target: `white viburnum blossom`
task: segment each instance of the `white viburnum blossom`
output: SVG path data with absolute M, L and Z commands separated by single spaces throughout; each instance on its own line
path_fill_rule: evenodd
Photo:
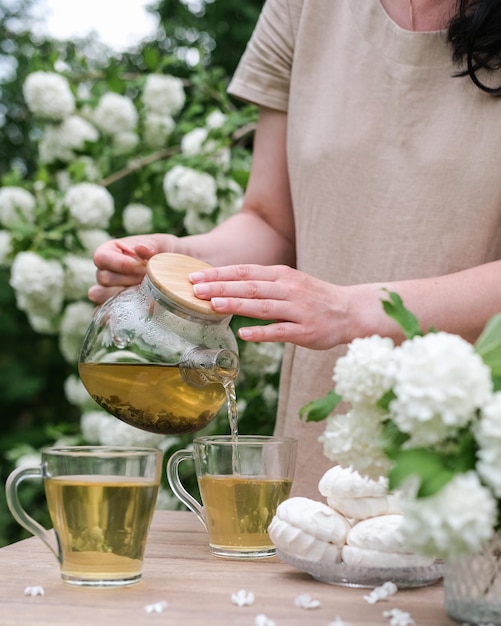
M 4 230 L 0 230 L 0 267 L 7 267 L 10 265 L 9 256 L 12 251 L 12 241 L 10 232 Z
M 20 187 L 12 186 L 7 186 L 0 189 L 0 223 L 8 228 L 17 226 L 24 223 L 33 224 L 35 220 L 34 210 L 36 205 L 35 197 L 28 191 Z
M 191 156 L 199 154 L 204 151 L 204 143 L 208 136 L 208 128 L 199 127 L 193 129 L 184 135 L 181 140 L 180 145 L 181 152 L 186 156 Z
M 143 124 L 143 139 L 147 146 L 154 148 L 162 148 L 166 143 L 175 126 L 175 120 L 169 115 L 161 115 L 154 112 L 147 111 L 145 117 Z
M 90 302 L 78 301 L 70 304 L 65 308 L 60 325 L 59 338 L 59 347 L 62 354 L 68 363 L 74 363 L 78 361 L 84 336 L 92 320 L 95 308 Z
M 410 435 L 410 446 L 432 445 L 456 433 L 458 428 L 465 426 L 475 417 L 476 411 L 490 399 L 492 392 L 491 372 L 477 353 L 472 345 L 457 335 L 440 332 L 415 337 L 406 341 L 395 350 L 395 382 L 393 389 L 396 397 L 390 404 L 391 417 L 401 431 Z
M 203 214 L 210 214 L 217 206 L 217 185 L 215 180 L 211 175 L 180 165 L 176 165 L 166 173 L 163 182 L 163 187 L 166 199 L 171 208 L 178 211 L 185 211 L 191 209 Z
M 37 71 L 28 75 L 23 85 L 23 92 L 24 98 L 29 110 L 35 115 L 47 120 L 56 121 L 62 120 L 73 113 L 75 106 L 75 100 L 68 82 L 66 78 L 58 74 L 51 72 Z
M 11 268 L 10 285 L 14 288 L 18 308 L 34 318 L 51 318 L 59 314 L 63 306 L 64 283 L 64 270 L 60 262 L 53 260 L 46 260 L 34 252 L 24 251 L 16 255 Z
M 65 396 L 69 403 L 82 409 L 97 409 L 98 405 L 90 395 L 80 379 L 77 375 L 72 374 L 65 379 L 64 386 L 64 390 Z
M 335 384 L 335 391 L 342 396 L 346 402 L 374 404 L 391 388 L 394 382 L 394 345 L 391 339 L 375 335 L 370 337 L 354 339 L 348 347 L 347 353 L 336 361 L 334 369 L 333 380 Z
M 160 115 L 173 116 L 180 112 L 184 105 L 186 97 L 182 80 L 174 76 L 157 74 L 149 74 L 146 80 L 142 95 L 142 101 L 145 108 Z
M 64 295 L 67 300 L 76 300 L 87 297 L 88 289 L 95 283 L 96 267 L 92 259 L 72 254 L 67 254 L 63 260 L 63 265 L 65 270 Z
M 489 490 L 481 484 L 476 472 L 471 471 L 456 476 L 436 494 L 428 498 L 405 499 L 401 502 L 404 519 L 401 529 L 406 544 L 417 552 L 426 555 L 447 558 L 478 551 L 484 542 L 492 537 L 497 517 L 497 502 Z
M 243 199 L 244 195 L 243 190 L 239 184 L 233 179 L 229 178 L 227 181 L 225 192 L 221 194 L 219 201 L 219 209 L 216 223 L 221 223 L 232 215 L 236 214 L 240 209 L 243 203 Z
M 131 203 L 124 208 L 122 218 L 125 231 L 129 234 L 138 234 L 151 233 L 153 229 L 153 212 L 151 208 L 139 203 Z
M 246 344 L 242 357 L 242 363 L 246 373 L 258 375 L 269 374 L 273 374 L 278 372 L 280 368 L 284 351 L 284 344 L 277 342 L 252 342 Z
M 490 487 L 497 498 L 501 498 L 501 392 L 496 392 L 493 396 L 491 401 L 481 409 L 481 418 L 476 425 L 474 432 L 476 440 L 478 445 L 476 469 L 479 475 L 486 485 Z
M 207 140 L 209 132 L 207 128 L 198 127 L 193 129 L 182 138 L 180 146 L 182 154 L 186 156 L 194 156 L 200 154 L 207 154 L 211 161 L 220 166 L 223 171 L 227 171 L 231 163 L 231 153 L 229 148 L 218 146 L 214 140 Z
M 101 97 L 95 110 L 92 116 L 93 121 L 100 130 L 106 134 L 113 135 L 127 131 L 135 131 L 138 121 L 138 114 L 133 102 L 128 96 L 124 96 L 113 92 L 108 92 Z
M 206 120 L 206 124 L 209 129 L 216 129 L 222 127 L 227 119 L 226 115 L 219 110 L 214 110 L 207 116 Z
M 114 133 L 112 140 L 113 147 L 115 151 L 121 154 L 126 154 L 132 152 L 136 148 L 139 143 L 139 137 L 137 133 L 132 131 L 123 131 L 125 132 Z
M 183 218 L 183 224 L 188 234 L 193 235 L 202 234 L 207 232 L 212 229 L 214 225 L 214 221 L 212 217 L 208 215 L 199 213 L 197 209 L 188 208 Z
M 345 468 L 351 467 L 362 475 L 375 480 L 382 476 L 386 476 L 391 466 L 391 462 L 381 449 L 380 441 L 382 432 L 382 421 L 386 414 L 375 407 L 355 405 L 348 413 L 331 415 L 327 418 L 325 430 L 317 441 L 323 444 L 324 455 L 329 459 Z
M 142 430 L 129 425 L 114 417 L 102 411 L 92 411 L 82 414 L 81 419 L 81 431 L 86 441 L 91 444 L 106 445 L 158 447 L 164 440 L 165 436 Z
M 111 235 L 107 231 L 100 229 L 79 229 L 77 232 L 77 236 L 84 249 L 82 253 L 92 258 L 95 251 L 100 245 L 111 239 Z
M 71 115 L 63 120 L 60 124 L 56 124 L 48 125 L 42 138 L 39 145 L 39 150 L 40 160 L 44 163 L 52 163 L 56 161 L 69 162 L 75 158 L 76 153 L 84 150 L 86 142 L 93 143 L 99 139 L 99 134 L 96 128 L 83 118 L 76 115 Z
M 71 186 L 67 191 L 64 198 L 64 206 L 68 207 L 70 214 L 76 222 L 78 226 L 85 228 L 106 228 L 114 211 L 114 202 L 113 197 L 104 187 L 91 183 L 84 182 Z

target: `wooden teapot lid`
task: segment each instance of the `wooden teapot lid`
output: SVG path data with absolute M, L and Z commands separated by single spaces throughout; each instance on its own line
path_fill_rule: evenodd
M 211 308 L 210 301 L 202 300 L 196 297 L 193 291 L 193 285 L 189 279 L 189 274 L 194 271 L 210 268 L 210 265 L 200 260 L 185 255 L 174 253 L 159 253 L 148 260 L 147 267 L 147 275 L 155 287 L 170 300 L 183 307 L 207 316 L 218 318 L 230 317 L 226 314 L 218 313 Z

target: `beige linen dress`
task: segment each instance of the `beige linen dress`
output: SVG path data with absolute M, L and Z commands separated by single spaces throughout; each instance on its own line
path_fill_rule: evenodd
M 482 93 L 468 78 L 457 78 L 444 32 L 416 33 L 400 29 L 388 16 L 378 0 L 268 0 L 228 91 L 238 98 L 288 113 L 288 161 L 297 239 L 297 268 L 322 279 L 341 285 L 409 279 L 445 274 L 501 258 L 501 100 Z M 324 471 L 334 463 L 325 458 L 318 437 L 325 425 L 301 422 L 299 408 L 332 388 L 332 371 L 336 357 L 346 349 L 342 346 L 328 351 L 314 351 L 288 345 L 283 365 L 276 433 L 297 436 L 300 442 L 294 494 L 320 499 L 317 484 Z

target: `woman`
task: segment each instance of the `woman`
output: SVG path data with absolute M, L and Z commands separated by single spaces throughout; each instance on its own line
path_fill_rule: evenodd
M 239 336 L 248 341 L 286 341 L 276 433 L 296 436 L 300 442 L 294 494 L 318 498 L 317 483 L 328 465 L 317 439 L 324 426 L 301 422 L 298 409 L 332 388 L 332 365 L 351 339 L 376 333 L 400 339 L 396 325 L 382 312 L 383 288 L 397 292 L 426 328 L 432 325 L 474 341 L 490 316 L 501 309 L 501 175 L 498 158 L 501 133 L 501 101 L 492 95 L 500 84 L 501 5 L 499 1 L 456 2 L 445 0 L 268 0 L 228 91 L 235 96 L 260 105 L 251 176 L 241 212 L 207 234 L 178 238 L 167 234 L 129 237 L 104 244 L 95 253 L 98 283 L 88 294 L 97 304 L 125 286 L 139 282 L 144 272 L 144 260 L 161 251 L 179 252 L 204 259 L 216 268 L 192 277 L 195 293 L 219 311 L 273 321 L 267 325 L 242 328 Z

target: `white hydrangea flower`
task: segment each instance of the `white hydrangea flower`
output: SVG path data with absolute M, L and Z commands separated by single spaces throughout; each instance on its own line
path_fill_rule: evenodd
M 345 401 L 356 403 L 365 403 L 372 404 L 377 402 L 392 386 L 394 382 L 394 345 L 391 339 L 375 335 L 370 337 L 354 339 L 348 347 L 347 353 L 338 359 L 335 365 L 333 377 L 335 384 L 335 391 L 342 396 Z
M 128 131 L 135 131 L 138 121 L 138 114 L 133 102 L 129 97 L 112 92 L 108 92 L 101 97 L 92 117 L 94 122 L 102 132 L 111 135 Z
M 73 113 L 75 106 L 75 100 L 70 88 L 67 79 L 60 75 L 52 72 L 36 71 L 28 75 L 23 85 L 23 95 L 29 110 L 34 114 L 48 120 L 57 121 L 61 120 Z
M 188 208 L 183 218 L 183 225 L 189 235 L 194 235 L 206 233 L 213 228 L 214 222 L 211 216 L 199 213 L 197 209 Z
M 219 146 L 214 140 L 207 141 L 209 129 L 200 127 L 194 129 L 189 132 L 182 138 L 180 146 L 182 154 L 186 156 L 194 156 L 200 154 L 207 154 L 212 162 L 216 163 L 224 172 L 229 169 L 231 162 L 231 153 L 228 147 Z
M 60 326 L 59 341 L 59 347 L 64 358 L 70 363 L 74 363 L 78 361 L 84 336 L 92 320 L 95 308 L 90 302 L 78 301 L 70 304 L 65 308 Z
M 53 314 L 46 312 L 43 314 L 39 314 L 27 309 L 26 314 L 31 328 L 36 332 L 40 334 L 54 335 L 59 332 L 59 319 L 53 316 Z
M 276 406 L 278 399 L 278 390 L 274 385 L 270 384 L 266 384 L 262 391 L 262 397 L 266 405 L 270 407 Z
M 12 250 L 12 240 L 10 232 L 4 230 L 0 230 L 0 267 L 8 267 L 10 263 L 8 258 Z
M 77 375 L 72 374 L 65 379 L 64 386 L 64 390 L 65 396 L 69 403 L 75 406 L 77 406 L 83 409 L 89 407 L 97 408 L 97 404 L 90 395 L 80 379 Z
M 64 204 L 68 207 L 70 214 L 79 226 L 86 228 L 106 228 L 114 211 L 114 203 L 113 196 L 102 186 L 91 183 L 83 182 L 70 187 L 66 193 L 64 199 Z
M 273 374 L 279 371 L 282 361 L 284 350 L 284 344 L 277 342 L 253 342 L 245 345 L 245 349 L 242 356 L 243 365 L 246 372 L 257 375 L 268 374 Z
M 125 423 L 109 414 L 102 411 L 93 411 L 84 413 L 81 417 L 81 427 L 82 433 L 86 441 L 92 444 L 108 445 L 158 447 L 165 438 L 164 436 L 139 429 Z
M 113 135 L 112 141 L 114 149 L 121 154 L 126 154 L 132 152 L 136 148 L 139 143 L 139 137 L 137 133 L 132 131 L 123 131 L 125 132 L 120 132 Z
M 239 212 L 243 203 L 244 193 L 242 188 L 237 182 L 230 178 L 227 182 L 226 186 L 228 191 L 220 196 L 219 203 L 219 210 L 216 222 L 221 223 L 231 216 Z
M 206 124 L 209 129 L 215 129 L 219 128 L 223 126 L 227 118 L 227 116 L 219 110 L 214 110 L 207 116 L 206 120 Z
M 409 547 L 422 554 L 439 557 L 447 557 L 452 554 L 457 555 L 478 551 L 483 543 L 492 536 L 497 517 L 497 502 L 489 490 L 481 484 L 476 472 L 471 471 L 455 477 L 434 496 L 402 501 L 404 520 L 401 528 L 403 537 Z
M 111 239 L 110 235 L 107 231 L 100 229 L 81 229 L 77 231 L 77 236 L 80 242 L 84 247 L 83 253 L 92 258 L 95 251 L 100 245 Z
M 471 344 L 456 335 L 440 332 L 416 337 L 403 343 L 395 352 L 396 362 L 394 392 L 397 398 L 390 403 L 392 418 L 401 431 L 411 435 L 411 445 L 431 445 L 454 433 L 473 419 L 477 410 L 488 401 L 492 393 L 491 372 Z
M 147 146 L 154 148 L 162 148 L 166 143 L 175 126 L 175 120 L 169 115 L 161 115 L 154 112 L 147 111 L 143 125 L 143 139 Z
M 129 234 L 136 234 L 151 233 L 153 229 L 153 212 L 151 208 L 139 203 L 131 203 L 124 208 L 122 218 L 125 231 Z
M 348 413 L 331 415 L 327 418 L 325 430 L 317 441 L 323 444 L 324 455 L 329 459 L 345 468 L 351 467 L 362 475 L 375 480 L 382 476 L 386 476 L 391 466 L 391 462 L 382 451 L 380 447 L 381 429 L 382 419 L 387 415 L 382 411 L 378 411 L 375 407 L 355 405 Z
M 86 298 L 89 288 L 95 283 L 96 267 L 92 259 L 72 254 L 69 254 L 64 257 L 63 264 L 65 271 L 64 293 L 67 300 L 76 300 L 82 298 Z
M 168 75 L 154 74 L 149 74 L 146 80 L 142 95 L 142 100 L 145 108 L 161 115 L 169 116 L 173 116 L 180 112 L 184 105 L 186 97 L 182 80 L 176 77 Z
M 99 134 L 96 128 L 87 121 L 81 117 L 76 115 L 71 115 L 63 120 L 60 124 L 56 124 L 48 125 L 42 138 L 39 145 L 39 152 L 40 160 L 45 163 L 52 163 L 56 161 L 69 162 L 75 158 L 75 153 L 83 150 L 86 142 L 96 142 L 99 138 Z
M 478 445 L 476 470 L 482 479 L 493 491 L 496 496 L 501 499 L 501 392 L 493 394 L 491 402 L 484 406 L 481 412 L 481 417 L 474 430 L 475 437 Z
M 28 191 L 20 187 L 12 186 L 7 186 L 0 189 L 0 223 L 7 227 L 14 227 L 23 223 L 33 224 L 35 220 L 34 210 L 36 205 L 35 197 Z
M 204 143 L 206 140 L 209 132 L 207 128 L 199 127 L 191 130 L 182 137 L 180 145 L 181 152 L 186 156 L 193 156 L 202 153 L 204 150 Z
M 60 313 L 63 304 L 64 282 L 64 270 L 61 264 L 55 260 L 46 260 L 34 252 L 24 251 L 16 255 L 11 268 L 10 284 L 15 291 L 17 305 L 19 309 L 27 313 L 29 317 L 52 318 Z
M 211 175 L 181 165 L 177 165 L 167 172 L 164 178 L 163 183 L 164 192 L 167 200 L 172 209 L 179 211 L 185 211 L 189 209 L 195 210 L 203 214 L 209 214 L 217 207 L 217 185 L 215 180 Z

